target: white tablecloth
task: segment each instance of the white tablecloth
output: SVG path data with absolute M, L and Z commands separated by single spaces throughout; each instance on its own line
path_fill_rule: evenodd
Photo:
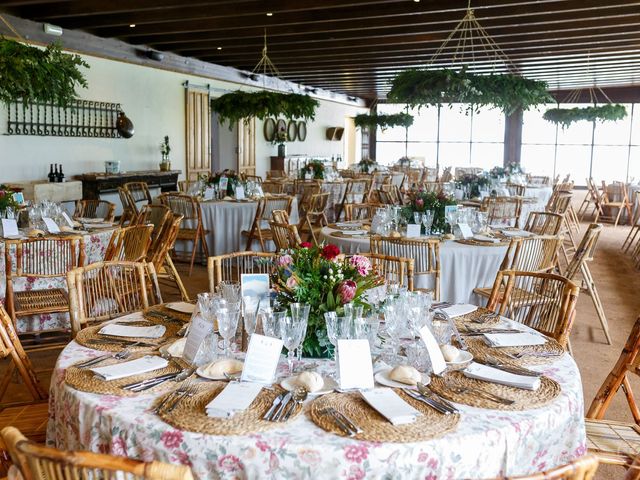
M 456 303 L 466 303 L 477 299 L 472 291 L 477 287 L 489 287 L 493 285 L 498 270 L 507 250 L 507 246 L 476 246 L 463 244 L 449 240 L 441 243 L 440 252 L 441 280 L 440 300 Z M 330 236 L 335 230 L 325 226 L 320 233 L 320 241 L 337 245 L 341 251 L 348 254 L 370 252 L 369 236 L 348 238 Z M 418 276 L 414 279 L 416 288 L 432 288 L 431 278 L 424 279 Z
M 560 383 L 562 390 L 560 396 L 542 408 L 516 412 L 489 410 L 460 406 L 461 419 L 455 431 L 429 441 L 406 443 L 379 443 L 359 441 L 327 433 L 315 425 L 303 414 L 289 424 L 262 433 L 234 436 L 217 436 L 176 430 L 150 411 L 155 399 L 152 394 L 129 398 L 80 392 L 68 387 L 63 380 L 67 366 L 98 354 L 73 342 L 61 353 L 53 373 L 50 395 L 50 419 L 47 438 L 48 445 L 70 450 L 79 449 L 147 460 L 157 460 L 190 466 L 197 479 L 384 479 L 388 478 L 429 479 L 491 478 L 506 475 L 525 475 L 566 463 L 586 453 L 582 388 L 579 371 L 568 354 L 545 367 L 535 367 Z M 319 370 L 327 372 L 333 362 L 319 360 Z

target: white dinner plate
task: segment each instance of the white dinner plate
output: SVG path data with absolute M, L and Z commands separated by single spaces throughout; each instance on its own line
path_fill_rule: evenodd
M 455 361 L 447 362 L 446 361 L 446 365 L 450 368 L 454 370 L 460 369 L 467 366 L 473 359 L 473 355 L 469 352 L 464 350 L 459 350 L 458 356 Z
M 410 389 L 417 390 L 417 386 L 412 386 L 404 383 L 395 381 L 388 377 L 392 369 L 393 368 L 389 368 L 377 372 L 374 376 L 375 381 L 382 385 L 395 388 L 406 388 Z M 430 378 L 426 375 L 425 376 L 423 373 L 421 383 L 427 386 L 430 382 Z
M 172 302 L 166 304 L 166 307 L 172 310 L 183 313 L 188 314 L 192 314 L 195 309 L 195 305 L 185 302 Z
M 227 379 L 224 375 L 222 376 L 217 376 L 209 375 L 205 372 L 204 371 L 204 365 L 203 365 L 196 370 L 196 374 L 201 377 L 206 379 L 219 381 L 223 380 L 227 380 Z M 235 375 L 240 375 L 240 371 L 238 374 L 232 374 Z
M 319 391 L 313 392 L 309 392 L 309 395 L 323 395 L 329 393 L 339 387 L 335 380 L 327 376 L 322 376 L 324 382 L 323 386 Z M 297 375 L 293 375 L 295 376 L 288 377 L 282 380 L 280 384 L 285 390 L 289 391 L 293 390 L 299 386 L 296 381 Z
M 364 235 L 368 233 L 368 231 L 364 230 L 341 230 L 341 233 L 344 235 Z

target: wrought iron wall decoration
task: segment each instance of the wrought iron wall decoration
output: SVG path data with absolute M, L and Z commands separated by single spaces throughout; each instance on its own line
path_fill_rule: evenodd
M 12 102 L 8 104 L 8 135 L 27 135 L 108 138 L 129 138 L 118 130 L 117 123 L 119 115 L 124 115 L 120 104 L 115 103 L 84 100 L 75 100 L 66 109 L 50 103 L 34 103 Z

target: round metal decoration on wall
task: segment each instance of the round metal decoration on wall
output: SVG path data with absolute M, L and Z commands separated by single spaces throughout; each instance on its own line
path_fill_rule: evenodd
M 288 122 L 287 129 L 287 140 L 291 142 L 291 141 L 295 141 L 297 136 L 297 123 L 292 120 Z
M 297 137 L 299 141 L 305 141 L 307 134 L 307 126 L 305 121 L 299 121 L 297 125 Z
M 134 134 L 134 126 L 131 120 L 127 117 L 123 111 L 120 111 L 117 118 L 116 123 L 116 128 L 118 133 L 124 138 L 131 138 Z
M 271 142 L 274 140 L 276 132 L 276 124 L 275 119 L 271 118 L 265 118 L 263 126 L 263 133 L 265 140 Z
M 285 120 L 283 119 L 278 119 L 276 125 L 276 132 L 285 132 L 286 134 L 287 125 Z

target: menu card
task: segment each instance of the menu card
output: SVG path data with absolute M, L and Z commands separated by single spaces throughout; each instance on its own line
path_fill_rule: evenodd
M 419 411 L 410 405 L 401 398 L 391 388 L 377 388 L 370 390 L 360 392 L 366 402 L 394 425 L 401 425 L 415 422 L 417 417 L 422 415 Z
M 407 230 L 406 237 L 411 238 L 416 238 L 420 237 L 421 231 L 421 225 L 415 224 L 408 224 L 407 226 Z
M 228 185 L 228 178 L 226 177 L 222 177 L 219 179 L 218 190 L 222 192 L 226 192 Z
M 155 338 L 159 338 L 163 336 L 166 330 L 165 325 L 143 326 L 132 326 L 122 325 L 115 323 L 110 323 L 99 330 L 99 334 L 124 337 Z
M 473 362 L 462 372 L 466 377 L 518 388 L 530 390 L 536 390 L 539 388 L 541 381 L 539 377 L 535 377 L 515 374 L 489 366 Z
M 207 335 L 213 331 L 213 323 L 203 318 L 200 314 L 191 320 L 183 355 L 184 360 L 189 363 L 193 363 L 200 346 Z
M 341 389 L 370 389 L 374 387 L 373 370 L 369 342 L 364 339 L 356 339 L 352 340 L 338 339 L 338 365 Z
M 2 228 L 4 237 L 16 237 L 20 235 L 18 228 L 17 221 L 14 219 L 2 219 Z
M 250 339 L 241 376 L 241 381 L 246 382 L 254 382 L 264 384 L 268 384 L 272 383 L 274 378 L 283 345 L 283 340 L 253 333 Z
M 47 229 L 49 233 L 55 234 L 56 233 L 60 233 L 60 229 L 53 219 L 46 217 L 41 218 L 44 222 Z
M 215 192 L 214 188 L 210 187 L 207 187 L 204 191 L 203 196 L 203 200 L 208 201 L 206 200 L 211 200 L 214 198 Z
M 459 223 L 457 226 L 461 235 L 463 239 L 468 239 L 473 237 L 473 232 L 469 225 L 465 223 Z
M 424 325 L 419 331 L 421 339 L 422 339 L 427 349 L 427 353 L 431 361 L 433 373 L 437 375 L 441 374 L 446 368 L 446 363 L 441 350 L 436 340 L 428 326 Z
M 102 367 L 97 367 L 91 369 L 96 375 L 106 381 L 114 380 L 130 376 L 143 374 L 155 370 L 165 368 L 168 364 L 168 360 L 158 356 L 146 355 L 146 356 L 133 360 Z
M 74 224 L 73 220 L 69 217 L 68 213 L 64 211 L 62 211 L 62 215 L 69 227 L 74 228 Z
M 239 412 L 247 409 L 255 399 L 263 387 L 259 383 L 241 382 L 229 382 L 225 388 L 206 406 L 206 412 L 208 416 L 218 418 L 228 418 Z
M 244 200 L 245 198 L 245 193 L 244 188 L 242 185 L 238 185 L 236 188 L 235 193 L 236 200 Z

